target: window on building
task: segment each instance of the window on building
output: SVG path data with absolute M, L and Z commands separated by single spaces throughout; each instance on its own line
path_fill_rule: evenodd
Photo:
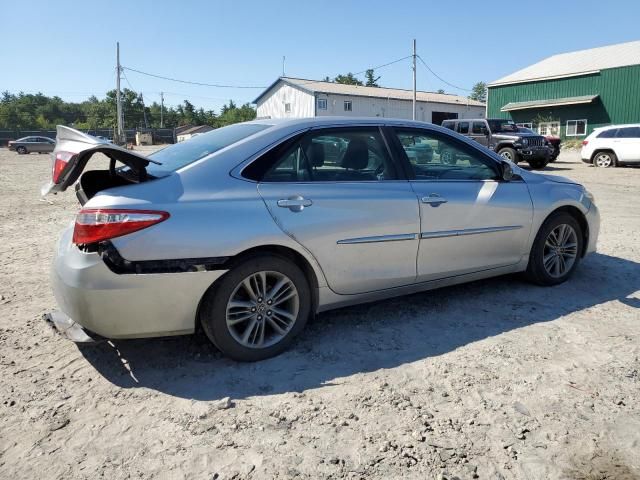
M 464 134 L 468 134 L 469 132 L 469 122 L 459 122 L 458 127 L 458 133 Z
M 320 110 L 326 110 L 327 108 L 327 99 L 321 98 L 320 97 L 317 101 L 317 108 Z
M 285 103 L 285 113 L 290 113 L 291 111 L 291 104 L 289 103 Z
M 555 121 L 551 122 L 540 122 L 538 125 L 538 134 L 545 136 L 550 135 L 555 136 L 559 136 L 560 130 L 560 122 Z
M 587 122 L 586 118 L 581 120 L 568 120 L 566 126 L 566 136 L 582 136 L 586 135 L 587 127 Z
M 352 111 L 352 101 L 348 100 L 350 101 L 344 101 L 344 111 Z

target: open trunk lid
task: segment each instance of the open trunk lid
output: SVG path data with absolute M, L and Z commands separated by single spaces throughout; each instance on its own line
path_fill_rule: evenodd
M 62 192 L 77 181 L 92 156 L 96 153 L 102 153 L 110 159 L 110 170 L 115 176 L 115 165 L 117 161 L 129 167 L 131 175 L 139 182 L 145 181 L 147 177 L 146 167 L 151 163 L 160 165 L 160 163 L 139 154 L 84 133 L 69 127 L 57 125 L 56 145 L 52 154 L 52 179 L 40 189 L 43 196 L 52 193 Z

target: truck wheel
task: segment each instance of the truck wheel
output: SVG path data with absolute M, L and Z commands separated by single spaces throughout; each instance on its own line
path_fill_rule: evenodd
M 532 170 L 540 170 L 545 168 L 548 163 L 548 161 L 544 159 L 532 159 L 528 161 L 528 162 Z
M 498 151 L 498 154 L 502 157 L 506 159 L 515 163 L 517 162 L 517 155 L 516 151 L 512 148 L 508 147 L 505 147 Z

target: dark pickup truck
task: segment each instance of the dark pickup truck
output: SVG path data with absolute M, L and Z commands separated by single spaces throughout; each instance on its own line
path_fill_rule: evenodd
M 553 150 L 549 143 L 543 136 L 533 133 L 521 132 L 513 121 L 501 119 L 457 119 L 455 120 L 445 120 L 441 125 L 473 139 L 478 142 L 496 152 L 503 157 L 516 163 L 526 161 L 533 170 L 542 169 L 549 163 Z

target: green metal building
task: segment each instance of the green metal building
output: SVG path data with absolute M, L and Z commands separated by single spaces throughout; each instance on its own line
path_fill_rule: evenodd
M 578 139 L 584 138 L 596 128 L 612 124 L 640 123 L 640 41 L 626 43 L 555 55 L 493 82 L 488 85 L 487 118 L 500 118 L 511 119 L 520 125 L 535 129 L 540 133 Z

